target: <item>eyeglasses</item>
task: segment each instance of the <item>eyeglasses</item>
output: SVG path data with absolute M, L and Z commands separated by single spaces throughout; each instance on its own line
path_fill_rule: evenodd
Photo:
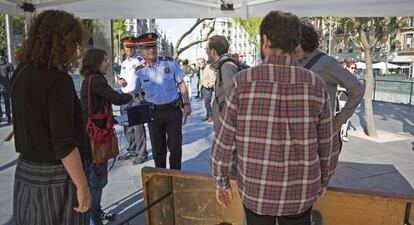
M 354 67 L 350 67 L 350 69 L 353 69 L 354 70 L 358 68 Z

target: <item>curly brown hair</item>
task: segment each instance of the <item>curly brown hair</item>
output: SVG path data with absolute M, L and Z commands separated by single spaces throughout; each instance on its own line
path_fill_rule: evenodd
M 271 11 L 264 17 L 260 26 L 260 34 L 261 42 L 263 42 L 263 35 L 267 36 L 271 43 L 271 48 L 277 48 L 281 49 L 286 53 L 292 53 L 299 44 L 300 34 L 300 22 L 297 16 L 293 14 L 287 12 L 275 11 Z
M 22 47 L 16 52 L 16 57 L 21 63 L 52 68 L 57 68 L 66 71 L 71 69 L 85 46 L 90 36 L 89 32 L 85 28 L 80 21 L 75 18 L 72 14 L 63 11 L 53 10 L 48 10 L 39 14 L 33 21 L 29 28 L 27 37 L 23 42 Z

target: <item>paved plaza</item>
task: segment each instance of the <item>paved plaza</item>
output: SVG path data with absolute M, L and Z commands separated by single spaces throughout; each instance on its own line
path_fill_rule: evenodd
M 349 142 L 345 144 L 340 156 L 340 160 L 334 177 L 331 181 L 330 186 L 372 191 L 414 195 L 414 132 L 414 107 L 390 103 L 374 102 L 375 120 L 379 136 L 375 139 L 367 137 L 364 133 L 362 128 L 365 124 L 362 104 L 351 119 L 351 128 L 349 132 Z M 116 161 L 114 167 L 109 173 L 109 183 L 104 190 L 102 206 L 108 210 L 118 213 L 117 219 L 110 224 L 114 224 L 138 212 L 144 207 L 143 200 L 143 195 L 140 171 L 143 166 L 154 166 L 151 153 L 149 162 L 141 165 L 133 165 L 132 160 L 126 161 Z M 192 99 L 193 112 L 183 130 L 183 170 L 209 173 L 210 167 L 209 157 L 213 133 L 212 123 L 200 122 L 205 115 L 204 102 Z M 0 224 L 11 224 L 13 178 L 17 154 L 14 151 L 14 143 L 5 141 L 0 146 Z M 0 126 L 0 138 L 5 138 L 11 130 L 10 126 Z M 130 224 L 144 224 L 144 215 L 143 214 L 132 220 Z M 126 146 L 126 140 L 118 126 L 117 131 L 121 138 L 121 145 Z

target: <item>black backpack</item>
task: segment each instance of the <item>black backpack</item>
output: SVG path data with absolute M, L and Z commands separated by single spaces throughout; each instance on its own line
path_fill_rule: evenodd
M 218 73 L 218 77 L 219 81 L 218 86 L 221 87 L 223 86 L 223 83 L 221 71 L 222 65 L 223 65 L 228 62 L 231 62 L 237 66 L 237 72 L 241 71 L 242 69 L 238 61 L 235 60 L 231 58 L 227 58 L 219 62 L 217 69 Z M 218 97 L 215 97 L 215 100 L 217 104 L 219 107 L 219 112 L 221 112 L 224 107 L 225 101 L 219 101 Z

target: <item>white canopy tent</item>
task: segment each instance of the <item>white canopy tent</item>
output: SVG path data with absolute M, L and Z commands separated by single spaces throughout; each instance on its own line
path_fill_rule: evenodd
M 365 70 L 366 68 L 366 64 L 363 62 L 356 62 L 355 64 L 357 68 L 357 69 L 361 69 Z
M 395 64 L 389 63 L 386 64 L 385 62 L 381 62 L 373 64 L 373 68 L 375 69 L 379 69 L 384 70 L 387 68 L 390 69 L 396 69 L 400 68 L 400 66 Z
M 263 16 L 271 10 L 289 11 L 299 16 L 361 16 L 365 17 L 384 16 L 410 16 L 414 15 L 414 0 L 408 0 L 327 0 L 226 0 L 126 0 L 0 0 L 0 12 L 12 15 L 23 14 L 22 6 L 25 2 L 33 5 L 37 12 L 49 9 L 58 9 L 71 12 L 82 18 L 192 18 L 215 17 L 232 17 L 239 16 L 243 17 L 256 16 Z

